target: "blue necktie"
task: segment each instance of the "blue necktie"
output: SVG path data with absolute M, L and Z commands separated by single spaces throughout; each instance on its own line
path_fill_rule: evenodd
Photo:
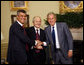
M 54 45 L 54 49 L 56 52 L 56 44 L 55 33 L 54 26 L 52 29 L 52 37 Z

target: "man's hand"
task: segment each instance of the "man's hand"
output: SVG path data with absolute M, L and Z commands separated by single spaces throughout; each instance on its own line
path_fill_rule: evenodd
M 40 50 L 44 48 L 41 46 L 35 46 L 33 47 Z
M 42 50 L 40 49 L 44 49 L 43 48 L 41 45 L 44 43 L 38 40 L 36 40 L 37 42 L 36 46 L 34 46 L 34 48 Z
M 36 40 L 37 43 L 41 43 L 41 41 L 40 40 Z
M 40 46 L 44 43 L 38 40 L 35 41 L 37 41 L 37 45 L 35 46 Z
M 73 51 L 70 51 L 69 49 L 68 53 L 68 57 L 71 58 L 73 54 Z

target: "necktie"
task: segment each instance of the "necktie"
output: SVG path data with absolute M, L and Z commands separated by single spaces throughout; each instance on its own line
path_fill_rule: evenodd
M 36 36 L 36 40 L 40 40 L 40 37 L 38 33 L 38 29 L 35 31 L 37 31 Z
M 26 51 L 29 51 L 28 44 L 26 42 Z M 24 33 L 26 36 L 26 32 L 24 26 L 21 27 L 24 29 Z
M 38 33 L 38 29 L 35 31 L 37 31 L 36 34 L 36 40 L 40 40 L 40 37 Z M 35 52 L 38 53 L 41 51 L 37 49 L 36 48 Z
M 52 37 L 54 45 L 54 49 L 56 52 L 56 44 L 55 33 L 54 27 L 53 26 L 52 33 Z

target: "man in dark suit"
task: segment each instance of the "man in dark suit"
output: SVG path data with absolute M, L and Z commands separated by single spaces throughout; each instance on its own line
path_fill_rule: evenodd
M 41 24 L 41 18 L 39 16 L 35 16 L 33 19 L 33 25 L 35 26 L 28 28 L 26 28 L 26 30 L 28 37 L 32 40 L 39 40 L 44 43 L 40 46 L 35 45 L 37 46 L 31 46 L 33 47 L 29 46 L 28 62 L 30 64 L 45 64 L 46 59 L 45 46 L 47 46 L 46 41 L 45 43 L 46 39 L 46 38 L 44 30 L 43 30 L 40 28 Z
M 27 63 L 27 59 L 26 48 L 26 44 L 29 43 L 27 44 L 31 46 L 35 45 L 35 41 L 34 40 L 30 40 L 26 34 L 23 32 L 25 32 L 23 26 L 25 22 L 26 18 L 26 11 L 22 10 L 18 10 L 17 13 L 17 21 L 10 27 L 9 36 L 9 42 L 8 49 L 7 60 L 9 64 L 26 64 Z M 38 41 L 37 40 L 37 42 L 38 42 Z M 31 43 L 31 44 L 30 45 L 30 43 Z
M 73 41 L 72 36 L 69 30 L 67 25 L 65 24 L 67 23 L 57 23 L 56 20 L 56 15 L 52 12 L 50 12 L 47 16 L 48 23 L 51 24 L 49 26 L 45 28 L 45 30 L 47 37 L 46 36 L 47 40 L 47 43 L 50 43 L 51 47 L 51 56 L 54 64 L 72 64 L 72 60 L 73 46 Z

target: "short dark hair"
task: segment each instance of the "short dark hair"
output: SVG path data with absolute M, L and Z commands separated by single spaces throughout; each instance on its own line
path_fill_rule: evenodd
M 21 12 L 26 14 L 26 11 L 22 9 L 21 9 L 17 11 L 17 15 L 19 15 L 20 11 Z

